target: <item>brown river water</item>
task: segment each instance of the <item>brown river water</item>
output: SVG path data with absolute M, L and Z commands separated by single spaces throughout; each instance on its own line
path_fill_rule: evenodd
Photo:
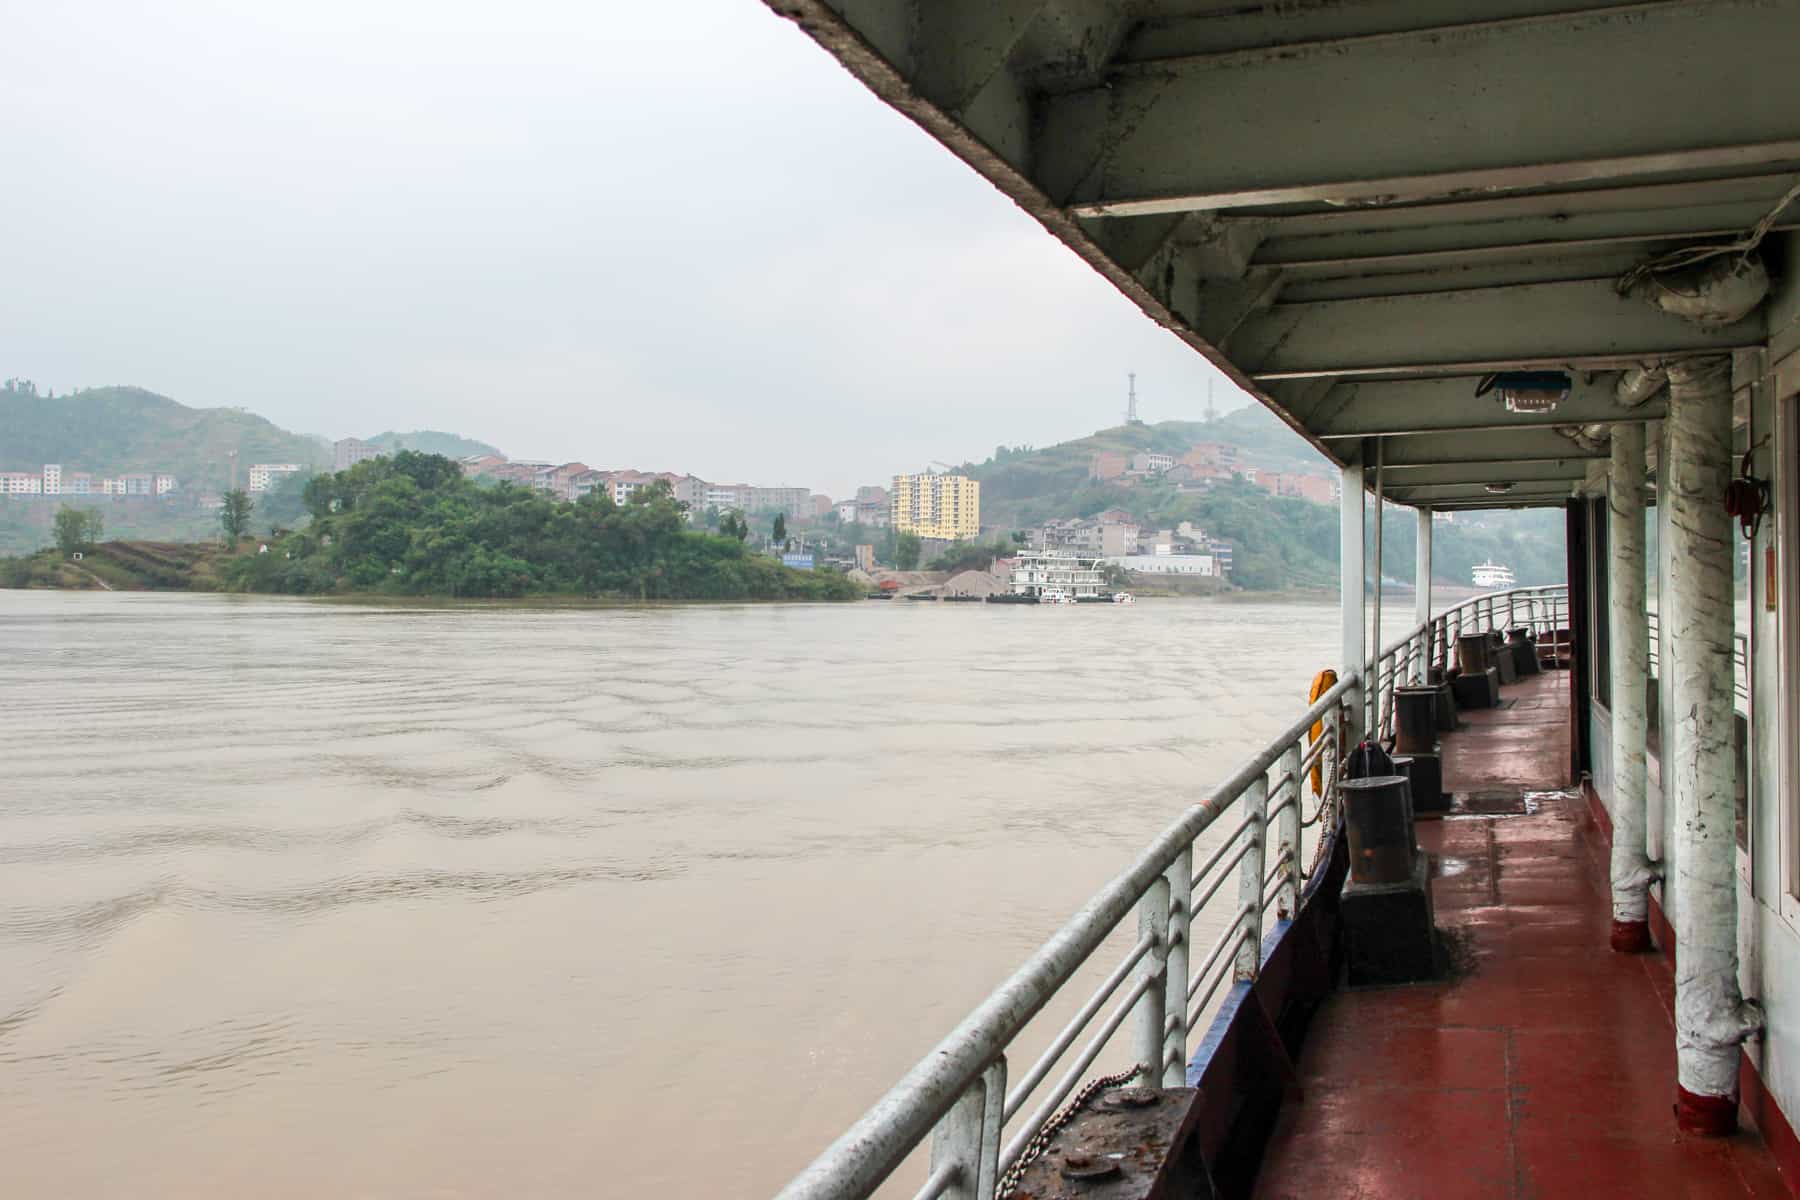
M 1311 675 L 1337 655 L 1335 606 L 1176 600 L 1068 608 L 919 604 L 581 609 L 383 608 L 265 598 L 0 592 L 0 764 L 0 1197 L 306 1197 L 767 1196 L 801 1167 L 1162 827 L 1300 714 Z

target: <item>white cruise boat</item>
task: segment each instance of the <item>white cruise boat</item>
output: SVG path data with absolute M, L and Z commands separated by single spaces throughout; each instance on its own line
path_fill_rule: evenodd
M 1010 592 L 989 598 L 998 603 L 1087 603 L 1110 600 L 1110 593 L 1102 592 L 1102 580 L 1098 560 L 1056 551 L 1027 551 L 1015 557 L 1010 577 Z
M 1515 577 L 1510 568 L 1488 560 L 1472 568 L 1472 578 L 1474 585 L 1486 589 L 1509 588 L 1515 585 Z

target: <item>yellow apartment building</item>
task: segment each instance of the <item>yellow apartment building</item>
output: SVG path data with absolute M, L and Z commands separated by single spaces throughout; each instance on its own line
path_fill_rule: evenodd
M 926 473 L 894 476 L 891 494 L 891 523 L 895 531 L 912 533 L 922 538 L 953 540 L 973 539 L 979 535 L 979 483 L 964 476 Z

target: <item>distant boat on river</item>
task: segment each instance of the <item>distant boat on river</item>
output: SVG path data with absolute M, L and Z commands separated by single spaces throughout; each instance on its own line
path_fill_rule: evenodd
M 1515 585 L 1515 577 L 1510 568 L 1488 560 L 1472 568 L 1472 579 L 1475 586 L 1486 589 L 1509 588 Z

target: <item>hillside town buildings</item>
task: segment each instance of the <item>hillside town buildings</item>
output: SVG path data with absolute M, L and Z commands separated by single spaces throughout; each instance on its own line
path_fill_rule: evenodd
M 685 505 L 691 514 L 712 508 L 758 514 L 780 512 L 795 520 L 817 514 L 822 500 L 829 512 L 829 498 L 815 496 L 809 488 L 756 486 L 739 483 L 712 483 L 686 473 L 595 469 L 582 462 L 553 463 L 533 460 L 512 460 L 489 454 L 460 460 L 465 475 L 493 478 L 544 491 L 562 499 L 576 500 L 597 491 L 607 495 L 616 503 L 623 504 L 642 488 L 658 483 L 667 484 L 676 501 Z
M 1029 548 L 1038 551 L 1056 551 L 1100 559 L 1130 571 L 1215 577 L 1229 575 L 1232 555 L 1230 543 L 1213 538 L 1191 522 L 1182 522 L 1173 529 L 1142 530 L 1130 513 L 1114 507 L 1089 518 L 1059 519 L 1048 521 L 1028 533 Z
M 61 464 L 44 464 L 38 472 L 0 472 L 0 497 L 81 496 L 93 495 L 159 497 L 177 491 L 178 483 L 174 475 L 163 473 L 131 473 L 97 479 L 88 472 L 66 471 Z
M 1105 451 L 1090 456 L 1088 474 L 1090 480 L 1130 487 L 1152 481 L 1174 485 L 1177 493 L 1203 492 L 1235 478 L 1255 484 L 1276 495 L 1294 497 L 1322 504 L 1336 503 L 1338 482 L 1328 474 L 1303 471 L 1278 471 L 1244 462 L 1238 447 L 1222 442 L 1201 442 L 1179 455 L 1148 451 L 1132 453 Z
M 1255 481 L 1258 485 L 1276 495 L 1299 498 L 1320 504 L 1335 504 L 1339 488 L 1337 481 L 1309 474 L 1273 472 L 1258 472 Z
M 358 438 L 350 437 L 336 441 L 333 445 L 334 459 L 333 471 L 345 471 L 363 461 L 384 456 L 387 450 Z
M 255 493 L 268 491 L 287 476 L 298 473 L 306 469 L 302 464 L 292 463 L 261 463 L 251 465 L 248 472 L 248 491 Z
M 928 473 L 895 476 L 892 483 L 890 517 L 892 527 L 899 533 L 910 533 L 922 538 L 950 541 L 976 538 L 979 534 L 979 482 L 962 475 Z

